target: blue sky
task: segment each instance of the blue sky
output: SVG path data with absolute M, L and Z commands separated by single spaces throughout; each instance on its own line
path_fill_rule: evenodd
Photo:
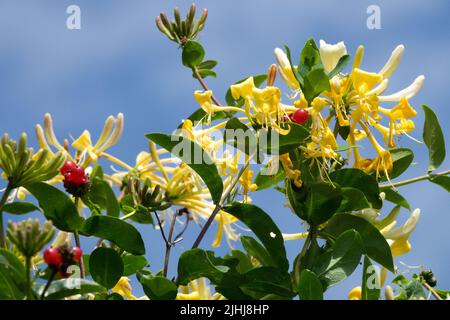
M 107 115 L 123 112 L 125 116 L 125 131 L 120 143 L 110 151 L 132 164 L 138 152 L 145 149 L 147 144 L 144 134 L 150 132 L 170 132 L 197 107 L 192 94 L 199 86 L 180 62 L 180 51 L 157 31 L 153 18 L 161 11 L 170 11 L 175 5 L 185 9 L 190 5 L 190 1 L 170 1 L 118 0 L 24 1 L 2 0 L 0 6 L 0 130 L 16 137 L 24 130 L 33 137 L 35 124 L 41 122 L 46 111 L 52 113 L 58 137 L 77 136 L 86 128 L 96 137 Z M 424 118 L 419 104 L 425 103 L 434 108 L 442 123 L 445 136 L 449 140 L 448 76 L 450 69 L 450 4 L 446 1 L 295 1 L 280 0 L 276 1 L 247 0 L 243 1 L 197 1 L 199 8 L 208 7 L 210 12 L 206 28 L 200 39 L 207 51 L 207 58 L 218 59 L 218 79 L 208 80 L 217 97 L 223 97 L 228 85 L 248 75 L 263 73 L 274 60 L 273 49 L 288 44 L 293 52 L 298 52 L 309 36 L 332 43 L 343 40 L 352 54 L 360 43 L 366 46 L 363 69 L 375 71 L 380 69 L 396 45 L 403 43 L 406 49 L 402 63 L 391 78 L 389 92 L 394 92 L 408 86 L 417 75 L 425 74 L 426 81 L 421 93 L 411 101 L 418 112 L 414 136 L 420 139 Z M 424 264 L 435 272 L 439 287 L 450 288 L 448 227 L 450 222 L 448 193 L 436 186 L 426 182 L 400 189 L 412 207 L 422 209 L 421 221 L 411 238 L 413 251 L 399 259 L 409 265 Z M 297 219 L 283 206 L 284 200 L 280 194 L 271 191 L 254 194 L 253 202 L 269 212 L 284 232 L 297 232 L 301 227 Z M 146 242 L 151 269 L 156 272 L 162 267 L 163 245 L 158 233 L 150 227 L 140 227 Z M 427 152 L 425 147 L 403 138 L 402 145 L 416 149 L 415 165 L 405 174 L 405 178 L 423 174 L 427 166 Z M 82 30 L 71 31 L 66 28 L 66 7 L 72 4 L 80 5 L 82 13 Z M 366 9 L 372 3 L 381 7 L 381 30 L 369 30 L 366 26 Z M 358 272 L 345 282 L 327 292 L 328 298 L 345 298 L 349 289 L 361 281 Z M 177 254 L 191 245 L 193 236 L 187 238 L 175 248 L 170 273 L 175 275 Z M 290 258 L 294 257 L 301 247 L 300 241 L 286 243 Z M 218 252 L 224 253 L 229 250 L 224 244 Z M 209 245 L 213 229 L 204 243 Z M 441 168 L 450 167 L 448 158 Z M 194 226 L 190 234 L 197 235 Z

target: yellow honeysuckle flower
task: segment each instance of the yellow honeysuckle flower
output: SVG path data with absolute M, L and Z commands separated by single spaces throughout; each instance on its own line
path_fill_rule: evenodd
M 380 74 L 368 72 L 362 70 L 358 68 L 357 68 L 353 70 L 352 77 L 353 84 L 359 95 L 364 95 L 369 91 L 373 89 L 375 85 L 383 80 L 383 78 Z
M 362 300 L 362 288 L 359 286 L 358 286 L 354 288 L 349 292 L 348 297 L 349 300 Z
M 279 159 L 282 165 L 285 172 L 286 176 L 289 180 L 293 182 L 296 187 L 299 188 L 302 186 L 301 175 L 301 174 L 300 170 L 294 169 L 293 163 L 292 162 L 289 156 L 290 155 L 286 153 L 279 156 Z
M 395 240 L 395 241 L 391 243 L 390 248 L 391 248 L 392 256 L 395 257 L 400 256 L 409 252 L 411 249 L 412 248 L 410 243 L 409 242 L 406 238 L 401 238 L 403 239 Z
M 86 130 L 72 143 L 72 147 L 73 147 L 83 155 L 81 156 L 88 155 L 81 166 L 86 167 L 92 162 L 96 163 L 99 157 L 105 157 L 114 162 L 118 162 L 116 158 L 108 155 L 104 151 L 117 143 L 120 138 L 123 131 L 123 114 L 119 112 L 117 118 L 110 116 L 106 121 L 102 132 L 98 140 L 94 146 L 92 143 L 90 132 Z
M 118 282 L 112 289 L 112 291 L 130 300 L 134 300 L 138 299 L 136 297 L 132 295 L 132 290 L 131 286 L 127 277 L 121 277 Z
M 226 299 L 220 294 L 216 292 L 213 296 L 211 293 L 211 290 L 207 282 L 206 278 L 200 278 L 189 282 L 187 286 L 180 286 L 181 290 L 177 295 L 176 299 L 179 300 L 222 300 Z
M 238 100 L 241 96 L 245 99 L 249 99 L 253 98 L 253 90 L 255 87 L 254 81 L 253 77 L 249 77 L 244 81 L 240 83 L 236 84 L 230 86 L 231 93 L 234 99 Z

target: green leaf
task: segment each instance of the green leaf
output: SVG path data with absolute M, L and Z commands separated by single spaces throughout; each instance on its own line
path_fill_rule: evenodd
M 323 300 L 323 290 L 322 285 L 316 274 L 311 271 L 305 268 L 301 273 L 300 278 L 298 289 L 300 300 Z
M 299 68 L 295 68 L 293 63 L 292 61 L 290 48 L 286 45 L 284 45 L 284 46 L 289 63 L 293 72 L 294 76 L 299 84 L 300 88 L 302 88 L 304 83 L 304 81 L 303 76 L 306 72 L 304 67 L 300 64 L 301 65 L 297 67 Z M 299 70 L 301 70 L 303 74 L 300 74 Z
M 48 184 L 39 182 L 40 183 L 34 183 L 25 187 L 39 202 L 39 206 L 43 209 L 45 217 L 53 222 L 54 225 L 60 230 L 68 232 L 73 232 L 79 229 L 83 223 L 84 219 L 79 214 L 72 200 L 62 191 Z
M 295 213 L 302 219 L 313 225 L 318 225 L 323 223 L 330 219 L 340 207 L 343 197 L 341 189 L 339 185 L 332 186 L 332 185 L 325 183 L 314 183 L 310 185 L 305 185 L 300 188 L 296 188 L 290 181 L 287 185 L 288 198 L 291 206 Z
M 390 202 L 395 203 L 393 204 L 399 205 L 405 208 L 410 211 L 411 211 L 411 208 L 409 204 L 406 199 L 397 192 L 392 189 L 384 189 L 382 190 L 385 194 L 385 199 Z
M 220 282 L 225 273 L 229 270 L 229 267 L 222 265 L 217 266 L 212 262 L 211 257 L 207 252 L 201 249 L 196 248 L 184 252 L 181 255 L 178 262 L 178 283 L 182 285 L 187 285 L 187 283 L 191 281 L 202 277 L 206 277 L 216 284 Z
M 339 208 L 336 212 L 349 212 L 361 210 L 366 208 L 370 208 L 370 204 L 366 198 L 363 192 L 358 189 L 350 187 L 345 187 L 341 189 L 342 191 L 343 199 Z
M 376 272 L 376 270 L 368 257 L 364 255 L 364 261 L 362 281 L 362 300 L 378 300 L 380 296 L 380 279 Z
M 394 265 L 390 247 L 386 240 L 376 227 L 363 218 L 348 214 L 340 213 L 331 218 L 324 230 L 326 234 L 330 235 L 336 238 L 347 230 L 355 229 L 359 233 L 363 241 L 364 247 L 364 253 L 368 255 L 369 257 L 382 265 L 392 272 L 394 272 Z
M 308 39 L 303 48 L 300 55 L 299 70 L 300 74 L 306 78 L 305 76 L 307 72 L 313 68 L 315 66 L 321 64 L 320 54 L 317 46 L 315 42 L 312 37 Z
M 236 265 L 236 270 L 240 273 L 244 273 L 248 271 L 254 267 L 251 261 L 249 256 L 243 252 L 239 250 L 232 250 L 231 252 L 231 256 L 227 254 L 224 259 L 230 258 L 231 259 L 236 259 L 240 262 Z
M 177 297 L 178 288 L 173 282 L 166 278 L 159 276 L 151 277 L 153 276 L 142 276 L 139 280 L 143 287 L 145 294 L 152 300 L 173 300 Z
M 224 142 L 228 144 L 249 155 L 257 152 L 258 142 L 255 133 L 255 131 L 249 128 L 236 118 L 231 118 L 226 124 L 224 134 Z
M 393 179 L 399 176 L 405 171 L 406 171 L 411 164 L 414 158 L 414 154 L 411 149 L 403 148 L 396 148 L 388 150 L 391 154 L 393 162 L 393 169 L 391 173 L 389 173 L 389 179 Z M 388 179 L 384 178 L 383 177 L 382 181 L 386 181 Z
M 317 258 L 316 265 L 313 270 L 321 281 L 325 289 L 346 279 L 350 275 L 351 275 L 358 265 L 360 261 L 363 250 L 363 245 L 361 237 L 357 231 L 353 230 L 347 230 L 338 237 L 330 249 Z
M 121 295 L 117 293 L 113 293 L 109 294 L 106 292 L 102 292 L 104 293 L 97 293 L 94 298 L 94 300 L 114 301 L 123 301 L 124 299 Z
M 276 295 L 285 299 L 292 298 L 294 295 L 291 288 L 291 277 L 288 273 L 274 267 L 261 267 L 252 269 L 245 273 L 240 281 L 239 288 L 256 299 L 260 299 L 269 294 Z
M 350 168 L 337 170 L 331 173 L 330 176 L 331 181 L 338 184 L 343 188 L 354 188 L 360 190 L 365 196 L 367 200 L 371 203 L 373 208 L 380 209 L 382 206 L 382 201 L 379 195 L 380 192 L 379 187 L 377 182 L 373 176 L 369 175 L 358 169 Z
M 132 254 L 139 255 L 145 254 L 145 248 L 144 243 L 140 234 L 135 227 L 128 223 L 116 218 L 108 216 L 91 216 L 82 226 L 81 232 L 87 235 L 109 240 L 122 249 Z
M 196 143 L 186 138 L 180 136 L 163 134 L 161 133 L 154 133 L 152 134 L 147 134 L 146 137 L 173 154 L 175 156 L 179 158 L 190 167 L 203 179 L 211 194 L 212 199 L 215 204 L 219 203 L 223 190 L 223 182 L 213 161 L 209 155 Z
M 38 207 L 33 204 L 29 202 L 14 202 L 12 203 L 4 204 L 3 211 L 13 214 L 18 215 L 27 214 L 27 213 L 40 210 Z
M 440 186 L 449 192 L 450 192 L 450 177 L 448 176 L 436 176 L 431 178 L 428 180 Z
M 205 52 L 203 48 L 198 42 L 194 41 L 191 40 L 184 45 L 182 53 L 182 62 L 184 66 L 191 68 L 193 68 L 197 66 L 202 62 L 205 55 Z
M 437 117 L 433 110 L 429 107 L 425 105 L 421 105 L 425 113 L 425 119 L 423 133 L 423 138 L 425 143 L 428 148 L 429 154 L 429 160 L 428 173 L 436 169 L 441 165 L 444 160 L 446 155 L 445 144 L 444 136 Z
M 204 69 L 198 69 L 198 72 L 203 79 L 209 77 L 217 78 L 216 77 L 217 75 L 215 71 Z M 192 77 L 197 78 L 196 74 L 194 72 Z
M 128 276 L 132 275 L 141 270 L 149 265 L 148 261 L 147 260 L 143 255 L 139 256 L 130 254 L 126 254 L 122 256 L 122 260 L 124 267 L 123 277 L 124 276 Z
M 305 75 L 304 80 L 303 92 L 308 103 L 310 103 L 318 96 L 324 91 L 330 91 L 330 87 L 328 75 L 326 73 L 323 68 L 318 68 L 310 71 Z
M 241 236 L 241 242 L 244 248 L 250 256 L 252 256 L 258 260 L 263 266 L 275 266 L 276 268 L 276 264 L 265 247 L 261 245 L 258 241 L 253 238 L 249 236 Z
M 408 283 L 404 288 L 406 293 L 407 299 L 412 299 L 416 300 L 421 299 L 426 299 L 427 297 L 424 288 L 420 282 L 416 279 L 411 279 Z
M 351 56 L 347 54 L 347 55 L 342 56 L 335 67 L 328 75 L 330 79 L 332 78 L 341 72 L 347 65 L 351 59 Z
M 287 270 L 289 266 L 289 263 L 286 257 L 286 252 L 282 235 L 280 231 L 270 216 L 261 209 L 251 204 L 234 203 L 225 207 L 223 210 L 237 218 L 251 229 L 262 243 L 278 266 L 282 270 Z
M 25 294 L 24 292 L 25 288 L 25 269 L 21 261 L 12 253 L 4 249 L 0 249 L 0 300 L 6 299 L 11 300 L 20 300 L 24 298 Z
M 259 131 L 260 135 L 259 141 L 265 141 L 266 145 L 261 146 L 263 150 L 269 154 L 273 154 L 278 155 L 282 154 L 287 153 L 292 150 L 305 143 L 309 139 L 310 135 L 309 131 L 303 126 L 295 123 L 290 123 L 281 127 L 284 129 L 290 129 L 289 133 L 285 135 L 279 134 L 276 130 L 263 131 Z M 267 136 L 263 136 L 264 133 Z
M 198 66 L 199 69 L 205 69 L 210 70 L 214 68 L 218 63 L 218 61 L 214 60 L 208 60 L 201 62 Z
M 115 194 L 110 185 L 99 177 L 94 177 L 91 181 L 91 185 L 87 194 L 83 197 L 83 201 L 87 204 L 92 203 L 99 207 L 101 209 L 105 209 L 108 215 L 114 217 L 118 217 L 120 213 L 120 207 Z
M 124 270 L 124 266 L 122 260 L 119 255 L 114 249 L 99 247 L 92 252 L 90 256 L 89 263 L 89 269 L 92 277 L 96 282 L 109 289 L 113 288 L 119 280 L 123 275 Z
M 235 100 L 232 96 L 230 87 L 226 93 L 225 99 L 228 106 L 233 106 L 240 107 L 244 105 L 244 99 L 242 98 Z M 267 74 L 263 74 L 259 75 L 253 76 L 254 83 L 256 87 L 257 87 L 261 86 L 263 82 L 267 80 Z M 234 84 L 238 84 L 243 82 L 249 78 L 250 77 L 246 77 L 234 83 Z
M 258 186 L 257 190 L 261 190 L 269 188 L 279 183 L 284 180 L 285 176 L 285 173 L 281 163 L 278 163 L 278 169 L 276 173 L 272 175 L 264 174 L 261 173 L 267 173 L 269 168 L 268 169 L 268 165 L 264 166 L 258 173 L 256 177 L 254 183 Z
M 63 299 L 67 297 L 79 294 L 96 293 L 105 293 L 106 289 L 103 287 L 92 281 L 83 279 L 75 278 L 70 278 L 66 279 L 56 280 L 52 282 L 45 295 L 45 300 L 58 300 Z M 41 286 L 37 292 L 39 296 L 40 296 L 45 286 Z

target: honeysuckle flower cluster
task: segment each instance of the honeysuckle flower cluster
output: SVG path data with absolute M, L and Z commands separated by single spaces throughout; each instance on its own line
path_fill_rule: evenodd
M 223 104 L 204 79 L 214 75 L 215 60 L 204 60 L 205 50 L 196 40 L 205 23 L 208 10 L 204 10 L 196 22 L 194 4 L 183 21 L 177 8 L 172 22 L 163 12 L 156 19 L 157 28 L 182 50 L 182 61 L 203 89 L 193 91 L 194 110 L 172 134 L 148 133 L 148 148 L 137 152 L 134 163 L 128 163 L 112 153 L 111 148 L 119 143 L 124 129 L 124 115 L 108 116 L 97 141 L 87 129 L 78 137 L 61 139 L 55 135 L 51 114 L 45 114 L 43 125 L 35 125 L 39 151 L 28 148 L 25 133 L 17 142 L 4 135 L 0 142 L 0 166 L 6 186 L 0 199 L 0 273 L 2 281 L 18 291 L 0 292 L 0 298 L 143 300 L 174 299 L 185 300 L 260 299 L 322 299 L 325 291 L 348 277 L 363 261 L 363 283 L 349 292 L 350 300 L 379 299 L 382 286 L 387 300 L 425 299 L 425 289 L 437 299 L 448 298 L 449 292 L 434 289 L 438 280 L 429 269 L 408 279 L 400 272 L 397 258 L 412 250 L 410 239 L 419 222 L 420 209 L 411 210 L 408 202 L 399 194 L 397 187 L 427 179 L 448 189 L 448 171 L 433 173 L 444 160 L 445 144 L 438 120 L 431 108 L 424 106 L 425 120 L 423 139 L 429 150 L 430 163 L 427 175 L 399 182 L 394 181 L 412 162 L 412 151 L 402 150 L 408 156 L 402 159 L 395 152 L 401 135 L 408 136 L 416 128 L 413 119 L 418 113 L 409 102 L 422 88 L 425 76 L 419 75 L 411 85 L 395 93 L 387 93 L 389 79 L 399 64 L 404 51 L 403 44 L 395 48 L 387 62 L 376 72 L 366 71 L 363 62 L 364 46 L 358 46 L 347 72 L 346 65 L 352 60 L 344 43 L 330 44 L 321 39 L 318 48 L 312 37 L 307 41 L 296 65 L 288 47 L 274 49 L 275 56 L 266 74 L 247 77 L 230 85 Z M 271 187 L 281 193 L 297 220 L 292 226 L 294 233 L 283 233 L 274 222 L 274 216 L 253 203 L 252 194 Z M 153 250 L 165 251 L 163 270 L 151 270 L 152 264 L 147 261 L 145 237 L 151 231 L 161 234 L 161 244 L 151 243 Z M 170 276 L 171 249 L 184 239 L 184 233 L 200 229 L 192 247 L 179 255 L 176 276 Z M 2 214 L 26 214 L 34 210 L 47 220 L 42 229 L 37 221 L 26 220 L 17 224 L 10 223 L 5 237 Z M 219 258 L 214 251 L 201 249 L 201 242 L 211 226 L 216 231 L 211 246 L 215 248 L 226 242 L 231 252 Z M 288 259 L 284 242 L 302 240 L 303 246 L 295 259 Z M 375 265 L 382 267 L 376 275 L 377 288 L 368 287 L 369 267 Z M 95 247 L 91 253 L 82 250 L 81 236 L 96 238 Z M 146 295 L 134 296 L 131 280 L 135 276 Z M 405 223 L 398 218 L 402 208 L 410 211 Z M 153 229 L 137 230 L 135 224 L 153 224 Z M 396 204 L 389 214 L 384 214 L 386 202 Z M 386 284 L 389 272 L 396 274 L 391 286 Z M 68 280 L 76 280 L 84 286 L 80 291 Z M 25 194 L 36 199 L 36 204 L 25 201 Z M 363 155 L 362 146 L 370 146 L 371 151 Z M 52 243 L 54 227 L 59 231 Z M 200 228 L 191 228 L 191 220 Z M 17 275 L 25 272 L 24 279 Z

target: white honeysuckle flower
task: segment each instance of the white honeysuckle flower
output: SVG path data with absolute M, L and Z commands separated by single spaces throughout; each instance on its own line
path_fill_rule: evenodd
M 401 60 L 405 47 L 401 44 L 396 47 L 393 51 L 390 57 L 387 62 L 384 66 L 378 73 L 384 77 L 382 78 L 388 78 L 395 70 L 399 64 Z
M 414 81 L 411 85 L 404 89 L 393 94 L 386 96 L 379 96 L 379 100 L 382 101 L 388 101 L 392 102 L 399 101 L 404 98 L 408 100 L 415 96 L 421 89 L 425 80 L 425 76 L 423 75 L 419 75 Z
M 381 83 L 371 90 L 366 93 L 367 96 L 372 95 L 377 95 L 377 96 L 381 94 L 387 89 L 389 82 L 389 80 L 388 79 L 384 79 Z
M 420 214 L 420 209 L 415 209 L 411 214 L 407 221 L 400 227 L 399 227 L 395 229 L 391 229 L 387 231 L 383 230 L 382 233 L 384 237 L 388 239 L 395 240 L 402 238 L 408 237 L 412 232 L 415 228 L 419 220 Z
M 336 66 L 338 62 L 341 57 L 347 54 L 347 50 L 345 45 L 343 41 L 339 42 L 336 44 L 329 44 L 324 41 L 321 38 L 320 43 L 320 55 L 324 68 L 326 72 L 331 72 Z

